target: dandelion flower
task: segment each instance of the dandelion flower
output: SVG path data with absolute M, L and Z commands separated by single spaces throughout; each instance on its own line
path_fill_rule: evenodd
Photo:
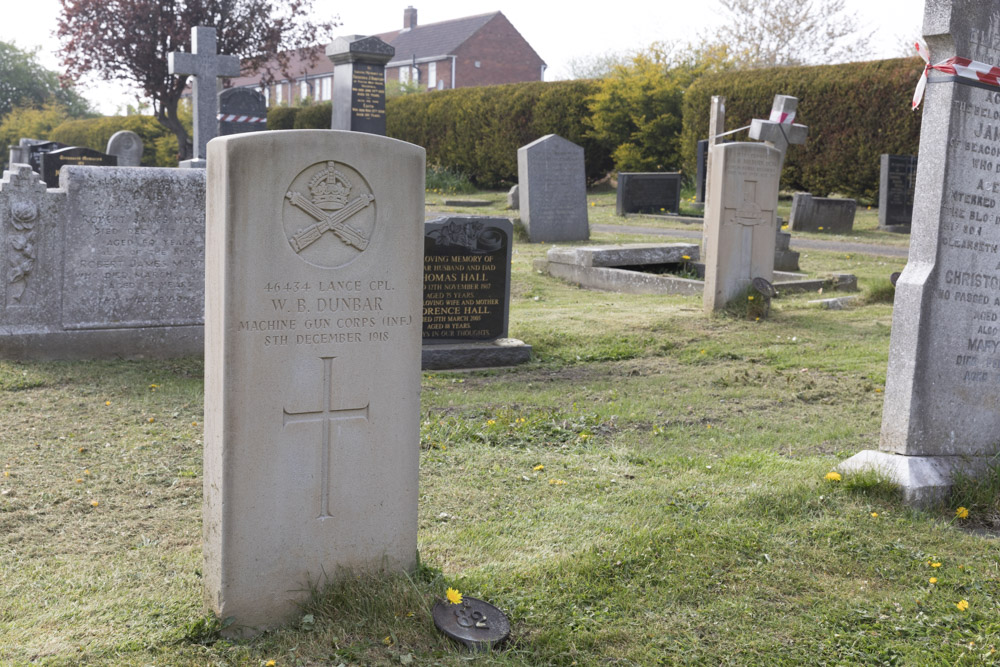
M 549 482 L 550 485 L 565 485 L 566 483 L 564 480 L 560 479 L 550 479 Z
M 682 255 L 682 259 L 686 260 L 690 260 L 692 258 L 688 255 Z
M 155 418 L 153 417 L 149 417 L 148 420 L 149 423 L 153 423 L 155 420 Z
M 95 500 L 94 500 L 90 502 L 91 506 L 96 507 L 99 505 L 99 501 Z
M 748 297 L 748 301 L 752 301 L 754 300 L 754 296 L 753 295 L 749 295 Z
M 106 400 L 105 403 L 106 406 L 110 406 L 111 405 L 111 401 L 110 400 Z
M 273 660 L 269 660 L 265 663 L 265 667 L 275 667 L 276 663 L 276 661 L 272 659 Z
M 878 517 L 878 513 L 876 512 L 871 512 L 871 517 L 876 518 Z
M 449 603 L 458 605 L 462 603 L 463 597 L 461 593 L 456 589 L 452 588 L 448 588 L 446 592 L 446 596 Z
M 966 611 L 969 607 L 969 601 L 963 599 L 956 603 L 956 607 L 961 611 Z
M 534 472 L 535 471 L 540 471 L 544 470 L 544 466 L 543 464 L 539 464 L 533 467 Z
M 83 479 L 81 478 L 76 478 L 75 481 L 77 483 L 82 483 L 83 481 Z
M 488 426 L 492 426 L 496 424 L 495 420 L 491 419 L 490 419 L 486 421 L 487 425 Z
M 962 519 L 967 519 L 969 516 L 969 510 L 964 507 L 958 507 L 955 513 L 957 518 Z
M 936 584 L 938 580 L 936 577 L 930 577 L 929 579 L 929 583 L 932 585 Z
M 940 568 L 942 564 L 939 562 L 933 562 L 929 565 L 933 568 Z
M 819 229 L 817 230 L 821 231 L 825 228 L 821 226 L 817 228 Z
M 384 645 L 389 646 L 393 643 L 392 642 L 391 636 L 387 636 L 382 640 Z
M 840 474 L 834 471 L 831 471 L 826 474 L 824 478 L 825 480 L 833 482 L 839 482 L 842 478 Z

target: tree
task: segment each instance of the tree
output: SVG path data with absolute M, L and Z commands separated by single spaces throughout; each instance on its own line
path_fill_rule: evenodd
M 727 15 L 727 22 L 711 36 L 703 37 L 704 41 L 726 49 L 729 58 L 735 66 L 743 68 L 761 68 L 790 65 L 823 64 L 865 59 L 870 55 L 869 42 L 874 32 L 862 32 L 857 14 L 845 12 L 845 0 L 719 0 Z
M 21 50 L 11 43 L 0 42 L 0 121 L 16 107 L 39 109 L 46 105 L 57 105 L 64 109 L 67 116 L 81 116 L 88 111 L 87 101 L 70 87 L 61 85 L 58 74 L 43 67 L 37 60 L 37 49 L 30 51 Z
M 60 0 L 62 8 L 57 24 L 57 34 L 61 40 L 63 61 L 70 76 L 78 77 L 91 73 L 137 86 L 151 102 L 156 119 L 176 135 L 183 158 L 187 157 L 188 133 L 178 117 L 178 104 L 188 82 L 188 76 L 168 74 L 168 53 L 191 51 L 191 27 L 210 26 L 216 27 L 219 53 L 241 57 L 247 74 L 261 73 L 262 84 L 271 83 L 279 72 L 286 75 L 293 54 L 316 62 L 323 52 L 314 45 L 331 41 L 335 21 L 312 22 L 308 20 L 313 0 L 97 0 Z

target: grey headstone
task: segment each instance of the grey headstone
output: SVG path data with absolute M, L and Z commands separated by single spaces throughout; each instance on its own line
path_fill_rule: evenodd
M 385 101 L 385 66 L 395 53 L 395 48 L 378 38 L 353 35 L 338 38 L 326 47 L 326 54 L 334 64 L 334 75 L 331 129 L 356 131 L 382 135 L 386 134 Z
M 165 357 L 195 354 L 202 349 L 204 258 L 204 172 L 176 169 L 63 166 L 58 189 L 49 189 L 27 165 L 6 172 L 0 186 L 0 240 L 9 267 L 0 316 L 0 357 L 38 359 L 100 359 L 144 356 Z
M 218 136 L 263 131 L 267 131 L 267 104 L 264 95 L 258 91 L 250 88 L 241 87 L 227 89 L 219 93 Z
M 213 27 L 197 26 L 191 28 L 192 53 L 172 52 L 168 54 L 168 70 L 170 74 L 181 75 L 191 75 L 194 79 L 191 86 L 194 115 L 193 140 L 194 155 L 191 164 L 181 166 L 204 167 L 207 142 L 216 136 L 218 108 L 217 104 L 218 78 L 239 76 L 241 72 L 239 58 L 235 56 L 217 54 L 217 30 Z
M 515 184 L 510 189 L 507 194 L 507 209 L 516 210 L 520 209 L 519 189 L 519 185 Z
M 880 161 L 879 217 L 879 228 L 894 228 L 893 231 L 909 232 L 912 220 L 917 164 L 917 156 L 881 154 Z M 981 160 L 988 169 L 993 169 L 993 161 Z
M 808 193 L 797 193 L 793 196 L 793 200 L 788 227 L 793 231 L 805 231 L 829 233 L 850 233 L 853 229 L 853 224 L 857 206 L 856 201 L 852 199 L 814 197 Z
M 549 134 L 518 149 L 518 171 L 520 210 L 520 218 L 532 242 L 549 242 L 587 240 L 589 236 L 589 227 L 586 194 L 586 180 L 583 148 L 557 135 Z
M 707 164 L 709 140 L 700 140 L 697 142 L 696 155 L 696 188 L 695 201 L 698 203 L 704 203 L 705 199 L 707 169 Z
M 1000 428 L 1000 223 L 998 218 L 1000 179 L 979 168 L 986 152 L 996 148 L 998 89 L 931 71 L 925 92 L 909 260 L 896 285 L 879 452 L 859 454 L 844 464 L 846 470 L 861 465 L 885 468 L 890 477 L 902 485 L 908 501 L 919 504 L 940 500 L 949 482 L 951 461 L 972 460 L 997 453 Z M 927 0 L 923 27 L 934 63 L 956 56 L 987 63 L 1000 63 L 1000 6 L 990 1 Z M 939 480 L 929 485 L 919 480 L 933 477 Z
M 681 177 L 680 172 L 618 172 L 618 179 L 616 205 L 616 214 L 620 216 L 629 213 L 678 213 L 680 205 Z
M 143 143 L 141 137 L 134 132 L 126 130 L 119 131 L 112 135 L 107 144 L 106 154 L 117 156 L 118 162 L 117 166 L 130 167 L 140 166 L 143 150 Z

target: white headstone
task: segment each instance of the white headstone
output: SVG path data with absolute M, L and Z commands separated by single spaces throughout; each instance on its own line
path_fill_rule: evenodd
M 122 130 L 117 132 L 111 136 L 107 144 L 106 153 L 118 157 L 118 167 L 131 167 L 140 166 L 143 150 L 143 143 L 141 138 L 137 133 L 126 130 Z
M 860 453 L 841 465 L 848 472 L 865 467 L 882 468 L 902 486 L 906 501 L 917 504 L 938 502 L 946 495 L 954 470 L 980 465 L 997 452 L 1000 429 L 1000 211 L 1000 177 L 993 165 L 1000 132 L 1000 88 L 982 85 L 977 81 L 931 70 L 924 100 L 908 264 L 897 281 L 879 450 Z M 923 28 L 932 64 L 956 57 L 1000 66 L 1000 5 L 992 1 L 927 0 Z
M 324 130 L 260 132 L 218 138 L 209 145 L 206 256 L 206 327 L 204 577 L 206 600 L 219 617 L 233 617 L 244 631 L 275 626 L 293 617 L 311 585 L 351 570 L 408 570 L 415 565 L 416 550 L 424 208 L 424 149 L 403 142 L 365 133 Z
M 520 218 L 529 235 L 531 242 L 550 242 L 584 240 L 589 239 L 589 226 L 586 196 L 586 178 L 583 148 L 557 135 L 551 134 L 540 138 L 518 149 L 518 175 Z
M 218 127 L 217 123 L 218 105 L 217 94 L 219 77 L 235 77 L 241 74 L 239 57 L 218 54 L 216 32 L 214 27 L 192 26 L 192 53 L 172 52 L 168 54 L 168 70 L 170 74 L 193 76 L 192 97 L 194 114 L 193 143 L 194 152 L 193 160 L 181 166 L 204 167 L 207 142 L 216 136 Z

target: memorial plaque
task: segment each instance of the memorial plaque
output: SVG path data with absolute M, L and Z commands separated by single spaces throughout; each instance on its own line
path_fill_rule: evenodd
M 372 134 L 326 130 L 272 131 L 220 137 L 209 143 L 206 245 L 204 590 L 206 602 L 218 617 L 236 619 L 229 633 L 250 633 L 285 623 L 297 616 L 312 587 L 349 572 L 407 571 L 416 566 L 421 338 L 420 334 L 425 161 L 423 148 Z
M 468 216 L 455 216 L 425 223 L 423 326 L 424 343 L 448 343 L 462 341 L 485 341 L 507 337 L 513 225 L 508 219 Z
M 62 167 L 69 165 L 94 166 L 117 166 L 117 157 L 84 147 L 68 147 L 49 151 L 41 154 L 41 175 L 47 186 L 51 188 L 59 187 L 59 177 Z
M 879 221 L 879 227 L 910 227 L 912 219 L 917 163 L 917 156 L 882 154 L 880 160 Z
M 618 177 L 616 214 L 621 216 L 627 213 L 679 213 L 681 185 L 681 172 L 664 172 L 660 173 L 650 172 L 619 172 Z
M 65 229 L 62 321 L 65 329 L 99 329 L 136 327 L 202 325 L 204 309 L 204 226 L 205 194 L 203 178 L 191 178 L 186 170 L 163 168 L 130 169 L 126 168 L 87 169 L 73 169 L 73 179 L 67 179 L 67 219 L 71 221 Z
M 475 598 L 464 596 L 461 603 L 455 604 L 448 602 L 438 602 L 432 610 L 432 616 L 436 627 L 448 637 L 474 650 L 486 650 L 506 640 L 510 633 L 510 623 L 505 614 L 494 606 Z

